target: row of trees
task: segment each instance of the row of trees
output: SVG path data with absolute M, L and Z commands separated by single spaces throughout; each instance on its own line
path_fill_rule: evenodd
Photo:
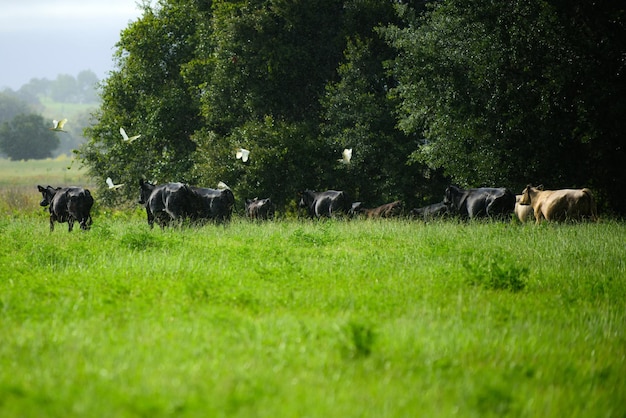
M 9 89 L 4 93 L 10 94 L 33 106 L 39 106 L 39 98 L 46 97 L 56 102 L 69 103 L 94 104 L 100 101 L 97 90 L 99 80 L 96 74 L 90 70 L 83 70 L 76 75 L 76 77 L 68 74 L 59 74 L 53 81 L 46 78 L 34 78 L 22 86 L 16 92 Z
M 0 93 L 0 156 L 7 157 L 14 160 L 27 159 L 41 159 L 51 157 L 56 154 L 69 153 L 83 143 L 84 139 L 81 135 L 82 129 L 90 124 L 88 105 L 82 107 L 86 110 L 80 111 L 74 103 L 87 103 L 95 104 L 99 99 L 97 92 L 98 79 L 92 71 L 82 71 L 77 78 L 67 75 L 59 75 L 55 81 L 50 81 L 46 79 L 33 79 L 16 91 L 7 88 Z M 72 103 L 71 123 L 67 126 L 67 132 L 60 136 L 49 130 L 52 125 L 52 120 L 43 118 L 42 112 L 53 113 L 41 103 L 46 102 Z M 60 119 L 69 115 L 61 114 L 55 116 Z
M 309 0 L 305 2 L 277 0 L 160 0 L 155 6 L 145 5 L 143 16 L 122 32 L 115 57 L 118 69 L 105 81 L 97 124 L 87 131 L 90 141 L 78 152 L 94 176 L 134 184 L 141 177 L 160 182 L 176 180 L 209 186 L 224 180 L 242 197 L 270 196 L 281 205 L 288 204 L 302 188 L 341 188 L 372 205 L 400 197 L 412 206 L 440 199 L 446 183 L 451 181 L 463 186 L 504 185 L 520 191 L 527 182 L 544 183 L 547 187 L 592 186 L 616 211 L 626 211 L 626 200 L 608 192 L 626 180 L 622 165 L 626 160 L 620 136 L 624 131 L 623 73 L 625 61 L 623 6 L 577 1 L 512 0 L 507 2 L 472 0 L 413 1 L 385 0 Z M 130 144 L 121 140 L 118 127 L 143 136 Z M 235 149 L 242 147 L 252 151 L 248 163 L 235 159 Z M 344 148 L 353 148 L 353 158 L 349 165 L 338 162 Z M 135 198 L 136 191 L 128 187 L 123 198 Z

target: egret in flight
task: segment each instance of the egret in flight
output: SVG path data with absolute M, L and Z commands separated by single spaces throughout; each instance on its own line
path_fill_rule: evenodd
M 106 184 L 107 184 L 109 189 L 117 189 L 123 186 L 125 184 L 114 184 L 110 176 L 106 180 Z
M 66 118 L 59 121 L 57 120 L 53 120 L 53 127 L 48 129 L 58 132 L 68 132 L 62 129 L 67 121 L 67 119 Z
M 349 164 L 352 157 L 352 148 L 348 149 L 347 148 L 343 150 L 342 155 L 342 159 L 337 160 L 345 164 Z
M 142 135 L 135 135 L 131 137 L 129 137 L 123 128 L 124 127 L 120 127 L 120 133 L 122 136 L 124 141 L 131 142 L 139 138 Z
M 247 162 L 249 158 L 250 151 L 242 148 L 239 148 L 236 153 L 236 157 L 237 159 L 241 159 L 243 162 Z

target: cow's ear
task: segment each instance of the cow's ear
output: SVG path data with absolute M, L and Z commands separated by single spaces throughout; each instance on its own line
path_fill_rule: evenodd
M 540 190 L 544 190 L 544 186 L 545 185 L 541 184 L 537 186 L 537 189 Z
M 37 185 L 38 190 L 43 193 L 46 189 L 41 186 L 42 185 Z
M 142 186 L 143 186 L 144 182 L 144 180 L 143 179 L 139 179 L 139 185 Z

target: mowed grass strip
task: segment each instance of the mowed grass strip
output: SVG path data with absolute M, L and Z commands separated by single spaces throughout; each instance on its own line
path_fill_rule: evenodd
M 236 220 L 229 225 L 149 230 L 144 218 L 121 219 L 103 214 L 95 219 L 92 231 L 67 233 L 63 224 L 50 234 L 45 215 L 0 218 L 0 339 L 0 416 L 314 416 L 469 416 L 624 416 L 626 393 L 626 265 L 624 259 L 626 225 L 619 222 L 543 226 L 494 223 L 431 223 L 400 221 L 304 222 L 292 221 L 257 223 Z

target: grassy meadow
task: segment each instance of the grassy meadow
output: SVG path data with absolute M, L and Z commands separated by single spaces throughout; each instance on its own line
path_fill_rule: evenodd
M 626 224 L 616 221 L 555 225 L 405 221 L 285 221 L 254 223 L 237 218 L 229 225 L 150 230 L 140 212 L 98 211 L 91 230 L 68 233 L 65 223 L 49 233 L 47 215 L 29 200 L 22 212 L 3 211 L 0 222 L 0 416 L 5 417 L 440 417 L 626 417 Z

